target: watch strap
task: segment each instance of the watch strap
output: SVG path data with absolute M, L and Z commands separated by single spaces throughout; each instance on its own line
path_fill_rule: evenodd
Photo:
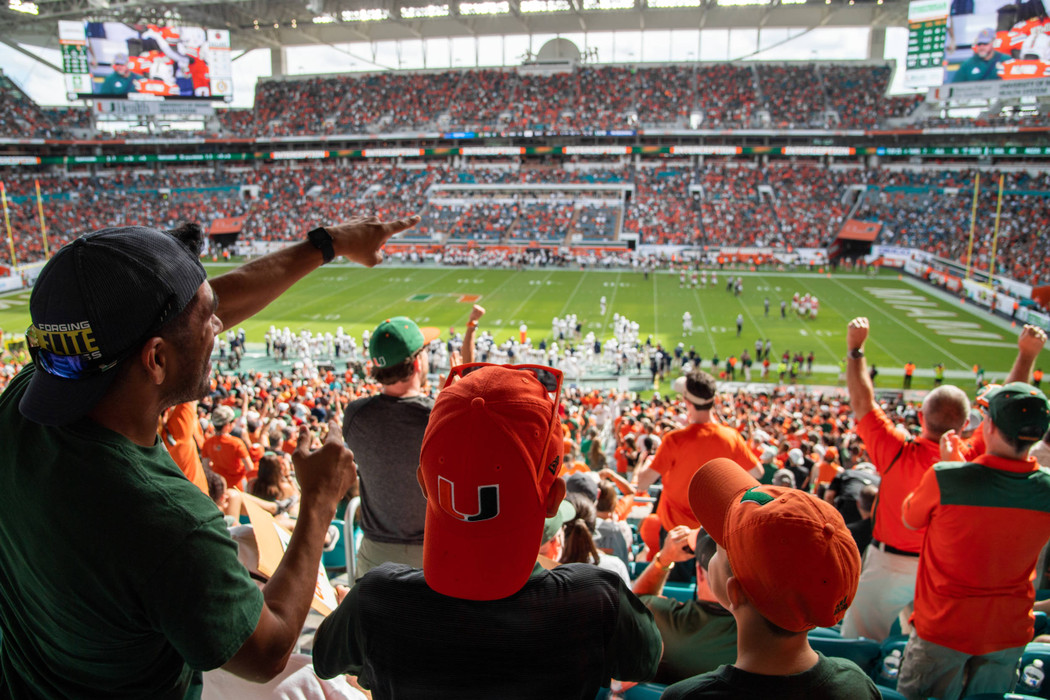
M 307 235 L 309 242 L 321 252 L 323 257 L 323 264 L 327 264 L 333 260 L 335 256 L 332 237 L 324 227 L 318 227 L 309 231 Z

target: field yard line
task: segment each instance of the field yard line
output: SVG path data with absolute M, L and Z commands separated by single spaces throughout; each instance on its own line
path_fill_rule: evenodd
M 606 320 L 611 316 L 609 315 L 616 313 L 613 310 L 616 297 L 618 293 L 619 285 L 622 276 L 622 272 L 618 272 L 615 280 L 611 298 L 608 300 L 606 312 L 602 319 L 603 330 L 608 327 Z
M 388 309 L 395 307 L 399 307 L 404 309 L 404 305 L 408 303 L 404 298 L 399 297 L 385 306 L 375 309 L 370 310 L 370 313 L 379 318 L 385 317 L 383 312 Z M 429 281 L 428 284 L 432 284 L 444 279 L 457 270 L 453 268 L 443 275 L 434 279 Z M 381 287 L 377 286 L 375 290 L 362 298 L 366 298 L 376 292 L 380 291 Z M 361 300 L 355 300 L 356 303 Z
M 875 345 L 892 358 L 897 363 L 903 365 L 904 361 L 902 360 L 886 346 L 879 342 L 876 337 L 869 335 L 868 340 Z M 853 318 L 847 314 L 843 314 L 840 308 L 826 299 L 820 301 L 822 304 L 826 303 L 837 311 L 842 318 L 847 318 L 847 322 Z M 836 280 L 835 282 L 857 296 L 856 293 L 846 287 Z M 812 288 L 806 286 L 807 291 L 812 292 Z M 876 307 L 874 307 L 881 312 L 886 313 Z M 843 349 L 843 356 L 844 354 L 846 349 Z M 838 357 L 838 356 L 833 353 L 833 356 Z M 872 302 L 868 302 L 870 306 Z
M 345 294 L 348 290 L 352 290 L 361 285 L 369 282 L 368 276 L 361 275 L 361 279 L 349 282 L 344 285 L 340 283 L 335 283 L 336 290 L 331 293 L 311 298 L 309 301 L 303 304 L 301 308 L 311 309 L 316 304 L 330 298 L 340 294 Z M 381 290 L 381 287 L 376 287 L 373 291 L 355 299 L 356 303 Z
M 512 273 L 507 275 L 505 281 L 486 293 L 481 294 L 481 300 L 485 300 L 487 296 L 491 296 L 508 284 L 523 272 L 519 271 L 513 271 Z M 474 270 L 474 272 L 479 272 L 483 273 L 488 272 L 498 272 L 502 270 L 488 269 L 490 270 Z
M 654 327 L 652 336 L 653 335 L 654 340 L 658 334 L 659 315 L 658 313 L 657 294 L 658 284 L 654 283 L 653 286 L 653 323 Z
M 747 307 L 743 300 L 742 294 L 740 297 L 736 297 L 744 312 L 751 321 L 756 330 L 761 330 L 761 328 L 756 320 Z M 760 333 L 762 339 L 766 337 L 764 333 Z M 741 340 L 743 337 L 743 332 L 741 335 Z M 750 346 L 745 345 L 745 349 Z
M 570 294 L 558 315 L 559 318 L 564 317 L 566 311 L 582 285 L 585 278 L 589 275 L 589 271 L 584 271 L 572 293 Z
M 711 344 L 711 355 L 718 355 L 718 349 L 715 345 L 715 335 L 711 331 L 711 327 L 708 323 L 708 315 L 703 312 L 703 304 L 700 303 L 700 291 L 693 287 L 693 300 L 696 301 L 696 306 L 700 311 L 700 319 L 703 323 L 703 330 L 707 331 L 708 340 Z
M 535 294 L 541 289 L 542 285 L 534 285 L 534 289 L 528 294 L 522 302 L 512 313 L 508 322 L 514 321 L 517 317 L 519 313 L 528 303 Z M 553 276 L 553 271 L 549 271 L 547 276 L 543 281 L 549 280 Z
M 933 344 L 932 339 L 922 335 L 909 327 L 894 316 L 887 312 L 870 300 L 859 294 L 837 280 L 832 278 L 835 283 L 855 296 L 861 299 L 866 303 L 876 309 L 885 316 L 920 339 L 927 344 Z M 938 343 L 934 345 L 939 348 L 942 352 L 957 362 L 961 367 L 965 369 L 970 367 L 970 365 L 948 351 L 944 346 L 947 343 Z

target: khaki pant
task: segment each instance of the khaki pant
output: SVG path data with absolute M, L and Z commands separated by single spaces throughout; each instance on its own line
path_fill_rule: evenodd
M 402 563 L 415 568 L 422 568 L 423 562 L 423 544 L 407 544 L 375 542 L 363 536 L 356 553 L 356 563 L 355 580 L 359 580 L 364 574 L 386 562 Z
M 1013 691 L 1017 683 L 1019 662 L 1025 649 L 1021 646 L 977 656 L 954 650 L 922 639 L 913 631 L 906 646 L 900 670 L 897 690 L 910 700 L 918 700 L 933 697 L 943 700 L 950 700 L 975 694 L 992 693 L 997 695 Z
M 842 635 L 849 638 L 864 637 L 881 642 L 888 636 L 891 625 L 902 609 L 913 601 L 919 557 L 911 557 L 882 551 L 871 545 L 867 549 L 856 595 L 843 620 Z

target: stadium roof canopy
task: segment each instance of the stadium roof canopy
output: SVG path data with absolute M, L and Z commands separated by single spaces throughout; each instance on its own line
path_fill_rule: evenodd
M 234 48 L 243 49 L 440 37 L 682 29 L 848 26 L 890 27 L 907 25 L 907 2 L 903 0 L 678 0 L 435 0 L 430 5 L 421 0 L 230 0 L 33 0 L 0 0 L 0 41 L 36 45 L 52 44 L 57 33 L 56 20 L 106 20 L 226 28 L 232 32 Z

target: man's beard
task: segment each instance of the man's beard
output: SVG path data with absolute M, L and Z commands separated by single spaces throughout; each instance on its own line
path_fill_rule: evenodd
M 210 376 L 211 362 L 209 353 L 200 365 L 193 367 L 191 358 L 180 359 L 178 366 L 179 382 L 171 387 L 164 396 L 163 405 L 166 408 L 190 401 L 195 401 L 203 398 L 210 393 Z

